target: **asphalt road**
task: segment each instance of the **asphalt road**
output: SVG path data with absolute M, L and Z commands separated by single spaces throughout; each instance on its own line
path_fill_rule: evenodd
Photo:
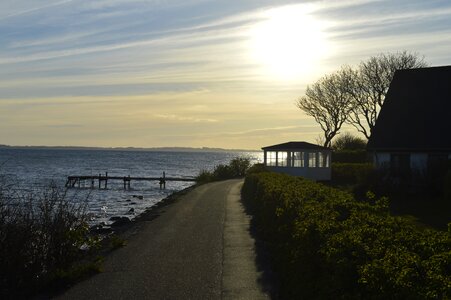
M 244 213 L 239 194 L 242 181 L 237 179 L 203 185 L 196 188 L 166 207 L 158 218 L 146 222 L 127 240 L 127 245 L 107 256 L 102 272 L 74 286 L 57 298 L 64 299 L 270 299 L 261 285 L 261 274 L 258 270 L 255 257 L 254 241 L 249 233 L 249 217 Z

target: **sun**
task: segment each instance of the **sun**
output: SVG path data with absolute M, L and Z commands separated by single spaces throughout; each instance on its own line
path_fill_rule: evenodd
M 323 32 L 324 24 L 310 14 L 312 10 L 303 5 L 292 5 L 268 10 L 262 14 L 263 20 L 252 27 L 250 31 L 251 53 L 252 58 L 258 63 L 263 65 L 270 77 L 277 77 L 284 80 L 297 79 L 309 73 L 313 68 L 329 51 L 329 46 L 326 38 Z

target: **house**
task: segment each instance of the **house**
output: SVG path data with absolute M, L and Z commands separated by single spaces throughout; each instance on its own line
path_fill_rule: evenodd
M 264 165 L 270 170 L 275 172 L 284 173 L 291 175 L 305 177 L 314 180 L 331 180 L 331 149 L 317 145 L 305 142 L 288 142 L 280 144 L 265 147 L 261 148 L 264 152 Z
M 428 174 L 434 169 L 446 166 L 448 161 L 451 157 L 451 65 L 450 66 L 436 67 L 402 70 L 396 71 L 386 96 L 384 104 L 380 112 L 375 126 L 368 142 L 367 148 L 372 154 L 374 163 L 377 168 L 389 170 L 392 176 L 398 177 Z

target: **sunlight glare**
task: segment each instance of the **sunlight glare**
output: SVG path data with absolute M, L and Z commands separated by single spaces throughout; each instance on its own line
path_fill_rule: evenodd
M 250 32 L 251 38 L 251 51 L 253 59 L 264 66 L 269 76 L 285 80 L 293 80 L 308 74 L 329 51 L 329 46 L 323 32 L 324 24 L 315 18 L 310 14 L 312 9 L 304 5 L 293 5 L 269 10 L 263 13 L 264 20 L 253 27 Z

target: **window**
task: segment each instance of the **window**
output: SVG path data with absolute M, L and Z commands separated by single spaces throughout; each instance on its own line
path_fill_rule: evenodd
M 292 166 L 295 167 L 304 167 L 304 153 L 302 152 L 293 152 L 292 155 Z
M 391 154 L 391 162 L 390 160 L 391 173 L 394 177 L 403 178 L 407 178 L 410 174 L 410 154 Z
M 266 165 L 269 166 L 276 166 L 276 152 L 272 151 L 270 151 L 266 153 Z
M 289 153 L 285 152 L 278 152 L 277 165 L 277 166 L 286 167 L 287 165 L 287 159 L 288 155 L 287 154 Z
M 321 153 L 320 151 L 318 158 L 318 163 L 319 167 L 329 167 L 329 155 L 326 153 Z
M 308 158 L 309 156 L 309 167 L 312 168 L 316 167 L 316 153 L 309 153 Z

